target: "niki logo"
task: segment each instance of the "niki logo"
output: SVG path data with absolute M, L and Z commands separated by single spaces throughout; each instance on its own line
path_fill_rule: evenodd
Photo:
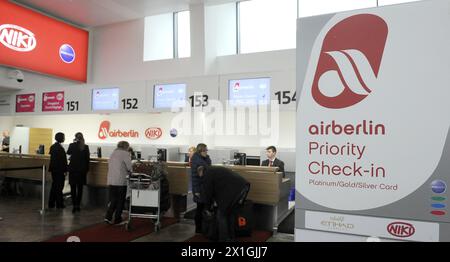
M 100 125 L 98 134 L 98 138 L 102 140 L 104 140 L 110 137 L 114 138 L 118 137 L 120 138 L 124 137 L 129 138 L 127 137 L 134 138 L 138 138 L 140 133 L 134 130 L 125 131 L 119 130 L 112 130 L 110 129 L 111 123 L 108 121 L 102 121 Z
M 377 79 L 388 33 L 388 27 L 384 20 L 375 15 L 367 14 L 360 14 L 344 19 L 332 27 L 328 32 L 324 39 L 312 85 L 312 95 L 315 101 L 322 106 L 328 108 L 337 109 L 349 107 L 358 103 L 368 96 L 372 90 L 377 89 Z
M 412 236 L 415 232 L 415 229 L 413 225 L 408 223 L 402 222 L 392 222 L 394 223 L 390 223 L 387 227 L 387 231 L 392 235 L 398 237 L 408 237 Z
M 29 30 L 19 26 L 11 24 L 4 24 L 0 26 L 0 42 L 6 47 L 19 52 L 28 52 L 33 50 L 36 46 L 37 42 L 34 34 Z

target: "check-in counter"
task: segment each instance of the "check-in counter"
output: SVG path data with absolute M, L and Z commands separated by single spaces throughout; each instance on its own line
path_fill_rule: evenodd
M 240 166 L 226 166 L 242 176 L 251 184 L 248 199 L 256 203 L 254 208 L 257 228 L 271 229 L 279 223 L 282 218 L 287 214 L 288 210 L 289 185 L 291 181 L 282 178 L 282 173 L 278 172 L 276 167 Z M 191 171 L 187 163 L 179 162 L 166 162 L 169 183 L 170 187 L 169 191 L 172 196 L 173 210 L 175 216 L 194 207 L 191 194 Z M 91 158 L 90 171 L 87 176 L 87 181 L 88 189 L 83 199 L 83 204 L 102 205 L 106 205 L 108 200 L 107 183 L 108 159 L 98 158 Z M 45 155 L 22 155 L 2 153 L 0 156 L 0 169 L 21 168 L 31 167 L 48 166 L 49 160 L 49 156 Z M 0 171 L 0 176 L 42 181 L 42 170 L 35 169 L 31 170 Z M 50 180 L 50 174 L 46 173 L 46 180 Z
M 45 166 L 47 167 L 50 160 L 49 156 L 43 155 L 14 154 L 6 153 L 1 152 L 0 155 L 0 176 L 37 181 L 42 181 L 43 174 L 42 173 L 42 167 Z M 46 171 L 46 180 L 50 179 L 50 174 Z M 35 169 L 28 169 L 33 168 Z

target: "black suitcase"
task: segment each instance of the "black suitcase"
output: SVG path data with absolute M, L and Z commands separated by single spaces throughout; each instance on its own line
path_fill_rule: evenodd
M 218 226 L 217 215 L 217 211 L 218 210 L 214 209 L 210 211 L 212 212 L 206 212 L 206 210 L 203 210 L 202 215 L 202 234 L 207 238 L 212 241 L 217 241 L 218 239 Z
M 254 226 L 253 205 L 253 201 L 246 200 L 242 205 L 238 206 L 236 213 L 235 220 L 235 233 L 236 237 L 248 237 L 252 235 L 252 233 Z

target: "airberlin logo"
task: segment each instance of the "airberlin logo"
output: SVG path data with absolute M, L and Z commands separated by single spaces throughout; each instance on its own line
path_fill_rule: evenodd
M 36 46 L 37 42 L 34 34 L 29 30 L 24 28 L 17 25 L 9 24 L 2 24 L 0 27 L 0 42 L 6 47 L 13 50 L 20 52 L 28 52 L 33 50 Z
M 129 138 L 127 137 L 134 138 L 138 138 L 140 133 L 134 130 L 125 131 L 119 130 L 110 130 L 111 123 L 108 121 L 103 121 L 100 125 L 99 131 L 98 134 L 99 139 L 105 140 L 109 137 L 115 138 L 118 137 L 122 137 Z
M 388 28 L 386 22 L 378 16 L 369 14 L 360 14 L 344 19 L 332 27 L 328 32 L 324 39 L 317 67 L 313 81 L 312 90 L 313 99 L 322 106 L 328 108 L 337 109 L 349 107 L 358 103 L 364 99 L 374 90 L 378 88 L 377 83 L 377 79 L 388 33 Z

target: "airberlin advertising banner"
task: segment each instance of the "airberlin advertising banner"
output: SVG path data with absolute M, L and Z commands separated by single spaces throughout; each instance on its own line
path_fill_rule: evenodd
M 72 26 L 5 0 L 0 0 L 0 64 L 64 78 L 81 82 L 86 82 L 87 78 L 88 44 L 89 32 Z
M 111 122 L 107 120 L 101 122 L 99 127 L 98 134 L 98 139 L 105 141 L 113 139 L 121 139 L 125 138 L 132 139 L 137 139 L 141 137 L 145 137 L 147 139 L 152 140 L 156 140 L 160 138 L 163 134 L 162 129 L 158 127 L 149 127 L 141 130 L 129 129 L 120 129 L 112 126 Z
M 35 108 L 35 94 L 22 94 L 16 96 L 16 112 L 19 113 L 30 112 L 34 112 Z
M 42 104 L 42 111 L 45 112 L 52 112 L 63 111 L 64 109 L 64 92 L 62 91 L 60 92 L 51 92 L 43 93 Z
M 450 3 L 446 1 L 427 1 L 418 3 L 390 6 L 300 19 L 298 23 L 297 58 L 297 93 L 301 93 L 297 111 L 296 179 L 297 199 L 296 228 L 362 235 L 367 235 L 406 240 L 429 241 L 450 241 L 450 233 L 447 186 L 450 181 L 450 102 L 450 75 L 447 70 L 450 66 L 450 36 L 447 32 L 450 25 Z M 355 219 L 355 215 L 363 215 L 364 219 Z M 320 211 L 311 216 L 311 211 Z M 374 219 L 381 216 L 387 219 Z

